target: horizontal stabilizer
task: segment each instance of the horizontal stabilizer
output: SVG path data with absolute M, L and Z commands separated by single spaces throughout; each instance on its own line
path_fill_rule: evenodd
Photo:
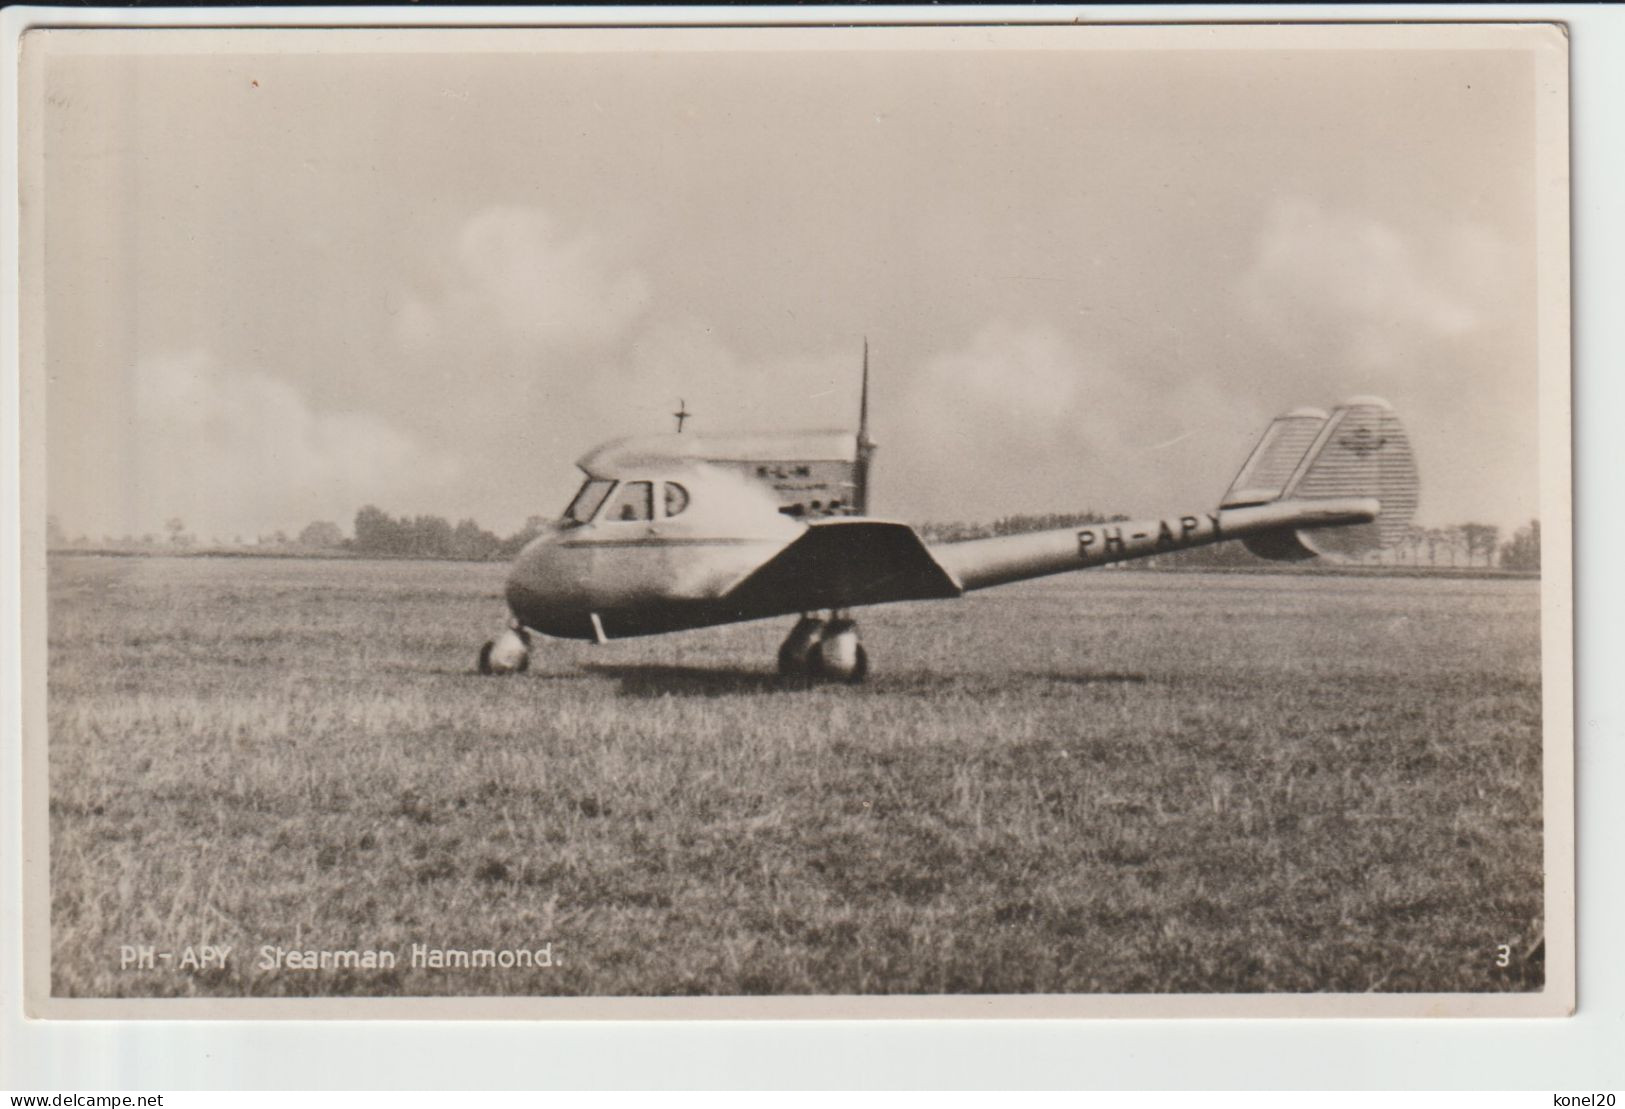
M 723 600 L 743 618 L 909 600 L 959 597 L 964 590 L 935 559 L 914 530 L 905 524 L 861 519 L 833 519 L 811 524 L 802 535 L 734 587 Z

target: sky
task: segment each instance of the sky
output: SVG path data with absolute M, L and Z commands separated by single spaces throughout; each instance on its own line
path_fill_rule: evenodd
M 45 32 L 24 46 L 41 88 L 42 220 L 48 507 L 70 536 L 157 533 L 174 516 L 201 539 L 249 537 L 329 519 L 349 531 L 357 508 L 474 519 L 500 534 L 561 510 L 581 478 L 572 463 L 600 440 L 669 429 L 680 397 L 697 432 L 853 426 L 864 338 L 871 347 L 875 513 L 921 523 L 1084 508 L 1144 516 L 1212 507 L 1272 415 L 1368 393 L 1389 398 L 1410 429 L 1423 480 L 1422 524 L 1485 521 L 1509 531 L 1538 513 L 1534 72 L 1528 50 L 1251 49 L 1234 37 L 1196 49 L 1038 49 L 1090 45 L 1093 28 L 1019 35 L 864 41 L 835 32 L 788 49 L 785 29 L 717 42 L 542 35 L 479 41 L 431 32 L 208 38 L 201 32 Z

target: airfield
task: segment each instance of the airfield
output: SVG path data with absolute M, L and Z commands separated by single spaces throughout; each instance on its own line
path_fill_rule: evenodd
M 1543 983 L 1538 582 L 1525 579 L 1087 571 L 949 600 L 860 611 L 874 676 L 862 687 L 786 685 L 772 671 L 789 618 L 597 646 L 539 639 L 529 674 L 497 679 L 474 674 L 476 648 L 503 624 L 499 563 L 52 555 L 49 567 L 52 993 L 72 997 L 351 995 L 647 995 L 1531 990 Z M 411 966 L 413 944 L 442 950 L 549 950 L 554 965 L 457 969 Z M 264 949 L 396 952 L 397 966 L 260 969 Z M 120 968 L 122 949 L 232 948 L 225 966 Z

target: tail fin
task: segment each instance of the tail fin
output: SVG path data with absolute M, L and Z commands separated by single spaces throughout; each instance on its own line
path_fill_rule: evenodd
M 1274 420 L 1220 503 L 1226 509 L 1284 501 L 1312 506 L 1315 502 L 1356 497 L 1377 498 L 1382 510 L 1372 523 L 1330 528 L 1302 528 L 1250 537 L 1243 541 L 1255 555 L 1278 560 L 1300 560 L 1322 554 L 1356 557 L 1397 544 L 1406 534 L 1419 500 L 1419 479 L 1410 444 L 1389 403 L 1374 397 L 1355 397 L 1328 414 L 1315 409 L 1297 409 Z

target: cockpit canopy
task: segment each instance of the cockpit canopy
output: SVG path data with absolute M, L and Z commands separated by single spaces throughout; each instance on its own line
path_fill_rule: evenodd
M 783 515 L 798 519 L 859 514 L 861 503 L 861 479 L 866 447 L 850 432 L 811 432 L 743 434 L 671 434 L 629 437 L 602 444 L 582 457 L 577 464 L 597 482 L 641 474 L 667 472 L 676 467 L 702 466 L 708 471 L 735 474 L 768 491 Z M 617 505 L 596 515 L 600 521 L 615 519 Z
M 690 497 L 686 487 L 674 481 L 635 480 L 621 481 L 589 477 L 564 512 L 563 519 L 566 524 L 584 525 L 596 519 L 608 523 L 652 522 L 656 519 L 668 519 L 679 515 L 689 506 Z M 656 516 L 657 504 L 661 514 Z

